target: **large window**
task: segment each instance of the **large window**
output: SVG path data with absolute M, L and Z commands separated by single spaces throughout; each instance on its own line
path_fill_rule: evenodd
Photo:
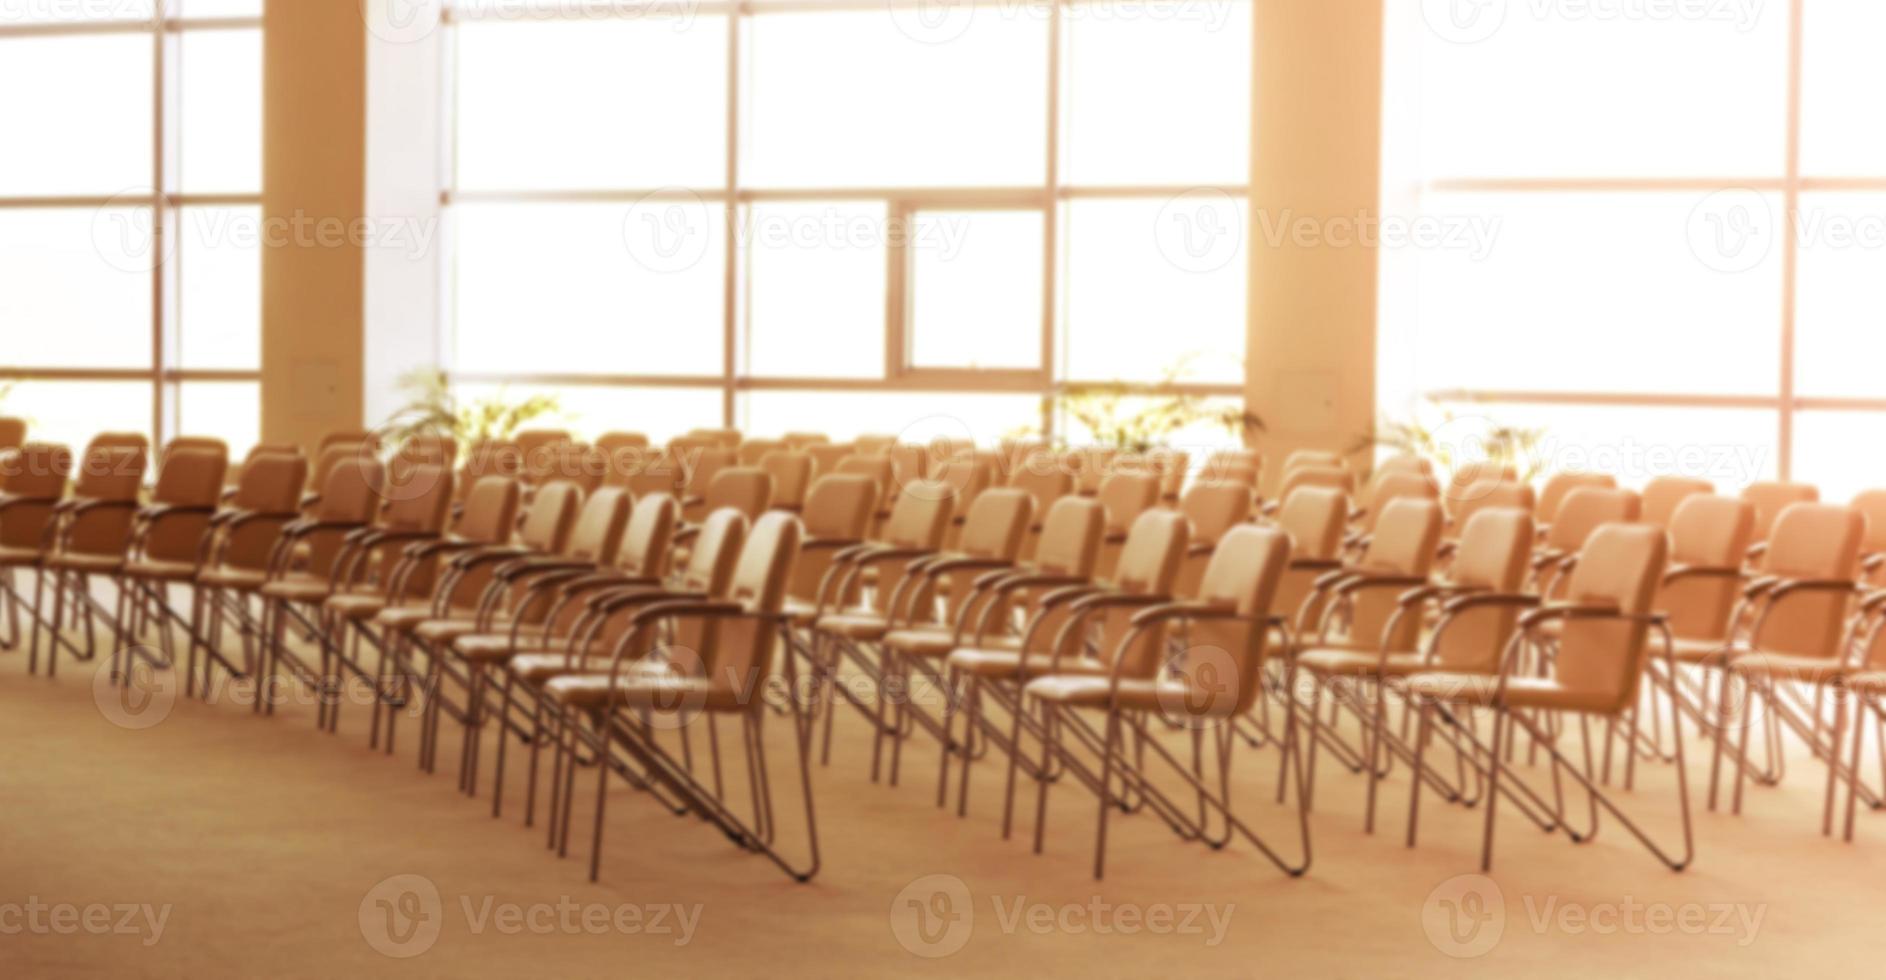
M 159 440 L 182 434 L 221 436 L 239 454 L 256 441 L 259 417 L 261 114 L 262 0 L 120 0 L 17 0 L 0 5 L 0 234 L 0 384 L 10 385 L 0 413 L 28 418 L 33 438 L 79 445 L 101 430 L 135 430 Z
M 1877 122 L 1885 71 L 1872 48 L 1886 31 L 1886 6 L 1870 0 L 1594 4 L 1390 0 L 1384 187 L 1391 219 L 1483 230 L 1478 248 L 1384 248 L 1380 369 L 1384 410 L 1411 413 L 1426 398 L 1448 410 L 1541 429 L 1547 465 L 1605 452 L 1635 483 L 1667 471 L 1708 477 L 1726 489 L 1779 476 L 1818 483 L 1831 499 L 1886 480 L 1866 445 L 1886 424 L 1886 399 L 1875 368 L 1886 351 L 1886 137 Z
M 640 428 L 658 439 L 696 425 L 736 425 L 760 433 L 812 428 L 838 436 L 957 427 L 986 442 L 1023 428 L 1066 429 L 1042 398 L 1070 385 L 1116 381 L 1195 395 L 1242 396 L 1253 35 L 1250 0 L 993 0 L 940 5 L 922 0 L 755 0 L 746 4 L 609 0 L 592 4 L 455 0 L 446 13 L 450 145 L 445 166 L 450 242 L 444 329 L 451 377 L 464 390 L 558 391 L 581 429 Z

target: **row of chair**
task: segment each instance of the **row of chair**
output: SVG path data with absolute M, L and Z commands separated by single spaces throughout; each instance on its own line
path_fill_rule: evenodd
M 1728 499 L 1705 485 L 1654 485 L 1638 496 L 1601 477 L 1555 478 L 1536 494 L 1497 467 L 1440 485 L 1418 460 L 1389 461 L 1359 501 L 1315 472 L 1346 472 L 1337 459 L 1287 461 L 1285 497 L 1263 509 L 1240 476 L 1196 479 L 1176 504 L 1166 498 L 1167 476 L 1116 466 L 1087 497 L 1064 467 L 1002 466 L 990 453 L 956 452 L 909 481 L 854 447 L 787 509 L 776 507 L 765 467 L 722 466 L 699 496 L 479 472 L 477 453 L 456 471 L 404 446 L 387 461 L 355 441 L 310 493 L 307 460 L 295 451 L 251 453 L 225 496 L 226 456 L 207 446 L 166 446 L 152 489 L 142 492 L 148 450 L 137 437 L 100 437 L 76 466 L 69 452 L 30 444 L 7 457 L 0 536 L 15 643 L 23 601 L 10 572 L 36 571 L 31 670 L 43 628 L 57 656 L 95 657 L 94 620 L 114 630 L 112 676 L 179 665 L 173 630 L 184 633 L 187 690 L 210 690 L 217 670 L 273 691 L 288 683 L 317 694 L 321 728 L 337 731 L 344 691 L 365 688 L 373 703 L 372 742 L 390 752 L 402 709 L 419 709 L 420 766 L 434 771 L 447 719 L 459 726 L 461 789 L 479 793 L 484 736 L 497 732 L 492 813 L 501 814 L 508 743 L 529 748 L 525 823 L 536 821 L 543 750 L 549 749 L 548 844 L 567 852 L 577 770 L 599 774 L 591 875 L 597 872 L 608 782 L 618 778 L 680 813 L 692 813 L 802 879 L 819 867 L 809 756 L 829 758 L 838 714 L 856 708 L 871 739 L 872 778 L 899 781 L 903 749 L 921 732 L 940 747 L 937 799 L 967 813 L 971 770 L 994 750 L 1008 762 L 1003 834 L 1011 832 L 1020 776 L 1037 783 L 1036 849 L 1053 785 L 1083 785 L 1099 802 L 1098 875 L 1110 812 L 1152 813 L 1182 838 L 1219 846 L 1240 835 L 1293 875 L 1307 870 L 1317 759 L 1324 752 L 1369 781 L 1365 824 L 1373 829 L 1378 785 L 1400 766 L 1411 773 L 1410 844 L 1424 788 L 1457 805 L 1487 804 L 1484 860 L 1490 864 L 1496 803 L 1503 798 L 1540 827 L 1590 841 L 1602 807 L 1674 868 L 1691 860 L 1683 739 L 1686 724 L 1713 743 L 1711 805 L 1729 766 L 1738 810 L 1746 780 L 1780 781 L 1783 733 L 1794 732 L 1827 767 L 1825 831 L 1844 783 L 1851 837 L 1856 801 L 1881 802 L 1861 774 L 1862 708 L 1880 718 L 1886 683 L 1873 655 L 1886 601 L 1859 583 L 1878 566 L 1868 505 L 1781 504 L 1768 486 Z M 1300 847 L 1287 858 L 1231 809 L 1232 754 L 1237 742 L 1279 748 L 1278 802 L 1294 801 Z M 1639 760 L 1677 763 L 1685 846 L 1666 849 L 1629 820 L 1607 793 L 1617 753 L 1629 788 Z M 769 712 L 792 715 L 811 857 L 795 864 L 778 850 L 762 728 Z M 688 721 L 737 715 L 748 756 L 748 814 L 734 804 L 712 736 L 708 772 L 697 772 Z M 1521 778 L 1520 741 L 1591 793 L 1590 822 L 1574 828 L 1561 793 L 1541 794 Z M 1564 744 L 1575 719 L 1586 747 L 1582 765 Z M 117 582 L 115 608 L 93 595 L 99 578 Z M 1602 769 L 1592 763 L 1590 720 L 1601 724 Z M 1455 756 L 1451 774 L 1429 759 L 1435 741 Z M 1184 784 L 1176 796 L 1154 785 L 1155 770 Z M 190 589 L 188 613 L 170 606 L 174 585 Z M 1767 759 L 1757 765 L 1748 742 L 1759 727 Z M 1190 738 L 1189 764 L 1165 744 Z M 134 645 L 156 630 L 161 654 Z

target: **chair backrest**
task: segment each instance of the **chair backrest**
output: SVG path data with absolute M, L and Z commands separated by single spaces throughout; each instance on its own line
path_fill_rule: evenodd
M 853 442 L 857 454 L 871 456 L 885 455 L 897 441 L 896 436 L 882 435 L 859 435 Z
M 1483 508 L 1473 512 L 1462 531 L 1451 569 L 1452 582 L 1468 589 L 1510 594 L 1519 592 L 1527 572 L 1536 532 L 1530 511 L 1517 508 Z M 1476 608 L 1460 614 L 1432 643 L 1437 665 L 1443 669 L 1490 673 L 1498 670 L 1505 643 L 1515 626 L 1518 610 L 1505 606 Z
M 638 432 L 610 431 L 596 438 L 594 445 L 605 452 L 611 454 L 621 451 L 644 451 L 650 449 L 651 444 L 648 436 Z
M 637 499 L 653 493 L 680 494 L 684 491 L 684 471 L 669 450 L 622 448 L 609 452 L 609 474 L 604 485 L 621 486 L 631 491 Z
M 1236 620 L 1204 620 L 1191 624 L 1183 654 L 1171 665 L 1183 696 L 1160 698 L 1161 714 L 1173 721 L 1178 713 L 1196 719 L 1239 717 L 1252 709 L 1261 693 L 1271 633 L 1270 619 L 1280 583 L 1290 560 L 1289 539 L 1279 530 L 1244 524 L 1229 531 L 1213 554 L 1199 586 L 1199 600 L 1214 607 L 1236 611 Z
M 1819 488 L 1808 484 L 1775 482 L 1758 482 L 1750 485 L 1743 491 L 1741 498 L 1753 504 L 1755 511 L 1754 540 L 1758 543 L 1768 541 L 1782 512 L 1796 503 L 1815 503 L 1819 501 Z
M 1858 577 L 1861 542 L 1865 534 L 1865 519 L 1859 512 L 1844 506 L 1814 503 L 1795 503 L 1780 512 L 1769 537 L 1762 568 L 1766 575 L 1787 579 L 1851 582 Z M 1824 658 L 1838 656 L 1852 596 L 1815 591 L 1794 593 L 1774 603 L 1754 640 L 1755 648 L 1770 652 Z
M 1158 597 L 1171 595 L 1187 545 L 1187 532 L 1185 518 L 1174 510 L 1147 510 L 1136 520 L 1129 533 L 1114 574 L 1113 589 L 1130 595 Z M 1116 607 L 1100 613 L 1099 649 L 1127 665 L 1123 669 L 1133 676 L 1149 676 L 1163 657 L 1165 629 L 1144 631 L 1130 648 L 1124 645 L 1137 609 Z
M 1467 462 L 1453 470 L 1447 482 L 1443 498 L 1443 505 L 1456 520 L 1463 520 L 1463 505 L 1476 499 L 1476 492 L 1486 484 L 1509 484 L 1517 482 L 1517 472 L 1512 465 L 1490 461 Z
M 620 533 L 620 548 L 611 553 L 598 553 L 598 560 L 602 562 L 614 561 L 625 571 L 634 576 L 664 579 L 670 568 L 674 535 L 680 520 L 680 505 L 672 496 L 656 494 L 636 500 L 631 510 L 627 505 L 627 497 L 623 496 L 623 509 L 629 511 L 625 527 Z M 613 491 L 605 490 L 598 493 L 599 498 Z M 593 497 L 586 510 L 595 504 Z
M 839 463 L 834 472 L 836 475 L 863 476 L 872 480 L 876 487 L 875 499 L 880 510 L 888 508 L 894 484 L 893 468 L 890 459 L 883 455 L 866 455 L 854 454 Z
M 813 443 L 805 446 L 803 451 L 811 458 L 813 466 L 813 479 L 837 472 L 841 464 L 855 454 L 854 446 L 847 444 Z
M 521 495 L 521 488 L 517 479 L 508 476 L 488 475 L 478 479 L 464 498 L 464 509 L 456 524 L 455 533 L 460 539 L 480 543 L 499 543 L 508 539 L 516 522 L 516 517 Z
M 1612 523 L 1632 523 L 1638 520 L 1641 504 L 1636 494 L 1630 491 L 1587 486 L 1575 489 L 1566 496 L 1558 513 L 1558 519 L 1553 521 L 1546 534 L 1548 547 L 1567 553 L 1580 552 L 1598 527 Z
M 1131 594 L 1150 595 L 1170 594 L 1188 539 L 1185 518 L 1173 510 L 1148 510 L 1138 517 L 1129 531 L 1115 572 L 1113 585 L 1117 590 Z
M 693 540 L 686 566 L 681 573 L 681 588 L 686 591 L 718 596 L 727 594 L 733 571 L 749 527 L 749 519 L 740 511 L 729 508 L 714 511 L 702 522 L 700 532 Z
M 316 458 L 331 448 L 342 447 L 352 452 L 372 451 L 378 448 L 378 436 L 374 433 L 364 430 L 336 430 L 326 434 L 317 442 Z
M 743 442 L 743 435 L 738 429 L 718 428 L 698 428 L 690 431 L 685 438 L 692 442 L 710 445 L 718 448 L 737 449 Z
M 835 540 L 858 541 L 863 539 L 876 507 L 878 484 L 870 476 L 839 474 L 820 477 L 807 495 L 802 517 L 806 538 L 810 540 Z
M 1035 514 L 1045 516 L 1058 501 L 1075 491 L 1073 476 L 1061 468 L 1053 455 L 1037 452 L 1025 458 L 1010 478 L 1009 485 L 1030 495 L 1035 503 Z
M 1387 506 L 1397 500 L 1405 499 L 1426 500 L 1439 500 L 1439 485 L 1431 477 L 1421 473 L 1402 470 L 1378 470 L 1368 490 L 1367 507 L 1362 523 L 1364 532 L 1373 530 Z
M 521 478 L 523 466 L 523 455 L 515 443 L 501 441 L 483 441 L 473 445 L 460 471 L 457 486 L 461 494 L 467 494 L 485 477 Z
M 25 445 L 28 428 L 26 421 L 16 417 L 0 417 L 0 450 L 17 449 Z
M 1107 476 L 1100 485 L 1097 497 L 1105 510 L 1109 533 L 1122 533 L 1132 526 L 1141 514 L 1158 504 L 1161 490 L 1160 477 L 1150 473 L 1123 472 Z
M 1354 476 L 1349 470 L 1335 467 L 1310 465 L 1297 467 L 1287 471 L 1279 492 L 1279 499 L 1287 500 L 1296 489 L 1312 487 L 1321 487 L 1340 491 L 1345 497 L 1353 495 L 1355 489 Z
M 1034 558 L 1034 566 L 1043 573 L 1063 575 L 1085 579 L 1093 576 L 1104 534 L 1104 510 L 1096 501 L 1076 496 L 1067 496 L 1055 501 L 1044 519 Z
M 996 488 L 982 493 L 969 505 L 960 542 L 960 551 L 972 557 L 1013 562 L 1016 558 L 1033 519 L 1033 497 L 1023 491 L 1012 488 Z
M 939 548 L 950 523 L 956 498 L 953 488 L 946 484 L 934 481 L 916 481 L 905 486 L 882 530 L 883 542 L 894 547 L 933 550 Z
M 966 515 L 976 499 L 995 484 L 995 471 L 989 460 L 971 455 L 959 455 L 934 468 L 928 482 L 946 485 L 955 497 L 955 514 Z
M 1483 509 L 1517 509 L 1532 515 L 1535 510 L 1535 492 L 1531 486 L 1508 481 L 1483 481 L 1463 491 L 1464 496 L 1444 505 L 1451 507 L 1454 526 L 1457 531 L 1464 528 L 1474 515 Z
M 1194 485 L 1186 492 L 1180 504 L 1180 511 L 1189 521 L 1189 540 L 1194 544 L 1217 544 L 1230 530 L 1249 521 L 1252 508 L 1252 496 L 1248 487 L 1234 482 L 1211 482 Z
M 1360 565 L 1370 573 L 1400 577 L 1425 578 L 1431 573 L 1445 521 L 1438 499 L 1401 498 L 1392 501 L 1378 513 L 1375 529 Z M 1384 642 L 1393 650 L 1412 650 L 1422 627 L 1421 617 L 1404 615 L 1396 622 L 1393 636 L 1384 633 L 1398 608 L 1401 589 L 1363 589 L 1355 596 L 1350 613 L 1350 635 L 1365 643 Z
M 684 475 L 684 487 L 686 496 L 704 498 L 715 477 L 722 471 L 738 465 L 738 457 L 733 450 L 700 447 L 685 449 L 679 453 L 671 452 Z
M 452 474 L 446 466 L 437 464 L 416 464 L 408 463 L 404 474 L 407 480 L 405 486 L 389 488 L 380 523 L 388 529 L 437 534 L 444 528 L 449 518 L 454 491 Z
M 1554 678 L 1572 694 L 1591 698 L 1604 714 L 1615 714 L 1636 705 L 1648 649 L 1649 626 L 1644 620 L 1572 619 L 1562 623 L 1558 653 L 1553 662 Z M 1592 535 L 1568 584 L 1567 599 L 1574 604 L 1610 605 L 1626 616 L 1639 617 L 1649 614 L 1667 563 L 1668 537 L 1660 527 L 1632 523 L 1605 524 Z
M 1291 539 L 1293 558 L 1321 561 L 1332 560 L 1340 554 L 1348 511 L 1347 497 L 1334 487 L 1304 486 L 1296 489 L 1285 499 L 1277 515 L 1276 523 Z
M 315 457 L 315 463 L 309 474 L 309 489 L 318 494 L 323 493 L 330 475 L 345 461 L 367 456 L 360 443 L 336 443 L 320 449 Z
M 283 515 L 297 512 L 307 477 L 308 459 L 297 451 L 292 453 L 273 453 L 251 456 L 245 461 L 238 479 L 233 504 L 235 508 L 265 515 Z
M 1703 494 L 1686 496 L 1670 522 L 1672 578 L 1662 587 L 1655 608 L 1667 615 L 1673 634 L 1684 639 L 1719 640 L 1727 637 L 1730 618 L 1744 585 L 1738 574 L 1751 543 L 1754 515 L 1751 503 L 1730 497 Z
M 139 434 L 105 433 L 94 438 L 80 460 L 74 493 L 76 497 L 93 500 L 135 500 L 140 492 L 149 463 L 148 442 Z
M 554 483 L 539 489 L 531 501 L 518 534 L 521 545 L 539 554 L 561 554 L 565 549 L 581 503 L 581 490 L 569 483 Z
M 1244 477 L 1248 475 L 1250 485 L 1255 489 L 1257 478 L 1261 475 L 1263 460 L 1262 454 L 1255 450 L 1220 450 L 1209 455 L 1197 477 L 1200 481 L 1232 479 L 1245 483 Z
M 1333 451 L 1314 449 L 1299 449 L 1291 452 L 1285 457 L 1284 470 L 1287 473 L 1300 467 L 1346 468 L 1346 463 L 1342 454 Z
M 1869 555 L 1886 553 L 1886 489 L 1875 489 L 1861 492 L 1854 497 L 1850 505 L 1855 510 L 1861 513 L 1866 522 L 1866 529 L 1862 544 L 1862 554 Z
M 0 449 L 0 492 L 15 500 L 0 518 L 0 546 L 37 549 L 41 546 L 46 528 L 54 518 L 54 507 L 64 495 L 75 465 L 73 454 L 66 446 L 44 443 L 27 443 L 21 446 Z
M 796 516 L 775 510 L 759 518 L 746 537 L 730 581 L 727 598 L 744 606 L 750 617 L 709 620 L 702 639 L 701 666 L 709 681 L 709 692 L 703 706 L 711 710 L 760 710 L 765 704 L 758 691 L 770 673 L 779 637 L 778 618 L 784 606 L 789 574 L 799 552 L 802 530 Z
M 1585 488 L 1616 489 L 1616 480 L 1612 475 L 1587 472 L 1559 472 L 1549 477 L 1538 492 L 1535 517 L 1542 524 L 1550 524 L 1555 521 L 1562 505 L 1574 491 Z
M 718 470 L 705 493 L 705 508 L 710 512 L 725 508 L 733 508 L 744 514 L 751 520 L 755 520 L 771 506 L 773 479 L 766 471 L 758 468 L 735 467 Z
M 757 439 L 744 442 L 737 451 L 737 463 L 743 466 L 756 466 L 761 464 L 765 457 L 775 452 L 788 451 L 789 448 L 783 440 L 769 439 Z
M 177 447 L 173 445 L 167 451 L 150 498 L 154 504 L 195 509 L 152 524 L 143 546 L 144 557 L 164 561 L 189 561 L 196 557 L 224 488 L 227 459 L 225 452 L 210 448 Z
M 803 450 L 815 445 L 831 443 L 830 437 L 824 433 L 806 432 L 788 432 L 780 440 L 789 448 L 795 450 Z
M 1641 492 L 1642 503 L 1641 518 L 1642 522 L 1669 529 L 1677 511 L 1687 498 L 1697 495 L 1713 495 L 1716 488 L 1709 481 L 1685 477 L 1666 476 L 1650 479 Z
M 166 444 L 160 457 L 160 468 L 173 452 L 186 449 L 212 453 L 223 457 L 226 461 L 229 455 L 227 443 L 219 438 L 200 436 L 178 436 Z
M 524 454 L 527 471 L 532 464 L 530 457 L 539 450 L 573 441 L 573 437 L 568 431 L 559 429 L 532 429 L 516 432 L 512 440 Z
M 384 486 L 385 466 L 376 458 L 360 455 L 352 450 L 342 449 L 346 457 L 335 462 L 321 486 L 321 498 L 316 510 L 320 521 L 341 524 L 365 525 L 372 521 L 379 507 Z
M 1075 477 L 1078 491 L 1085 495 L 1095 495 L 1110 469 L 1112 462 L 1120 454 L 1116 448 L 1095 446 L 1072 449 L 1063 454 L 1063 463 Z
M 630 496 L 620 488 L 608 488 L 597 492 L 583 501 L 561 554 L 571 559 L 606 564 L 615 562 L 623 547 L 625 532 L 630 520 Z
M 776 451 L 767 453 L 759 463 L 772 479 L 772 508 L 799 511 L 803 506 L 813 478 L 814 468 L 813 457 L 801 451 Z
M 1412 474 L 1432 478 L 1434 471 L 1433 462 L 1428 458 L 1406 453 L 1399 453 L 1381 460 L 1375 464 L 1375 474 L 1396 473 Z

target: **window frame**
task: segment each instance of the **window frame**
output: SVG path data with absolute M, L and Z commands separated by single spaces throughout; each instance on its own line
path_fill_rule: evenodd
M 1118 383 L 1118 379 L 1062 377 L 1067 344 L 1060 237 L 1064 202 L 1093 198 L 1169 199 L 1187 193 L 1214 191 L 1244 201 L 1255 212 L 1250 183 L 1105 186 L 1073 186 L 1062 179 L 1064 58 L 1071 39 L 1066 27 L 1070 9 L 1113 0 L 1052 0 L 1042 5 L 1048 17 L 1044 117 L 1047 169 L 1039 186 L 756 188 L 741 183 L 742 113 L 748 109 L 742 74 L 746 28 L 756 18 L 823 12 L 921 10 L 933 0 L 702 0 L 689 8 L 694 17 L 729 17 L 726 96 L 727 174 L 724 186 L 678 189 L 701 203 L 724 206 L 726 222 L 723 301 L 722 370 L 713 376 L 458 371 L 452 355 L 457 328 L 450 235 L 446 239 L 439 332 L 444 374 L 452 383 L 714 389 L 722 393 L 723 425 L 739 425 L 740 394 L 754 391 L 915 392 L 946 394 L 1028 393 L 1043 398 L 1042 433 L 1051 440 L 1059 423 L 1050 400 L 1059 392 Z M 884 205 L 891 225 L 923 209 L 1038 211 L 1043 219 L 1041 350 L 1040 368 L 981 370 L 915 367 L 909 363 L 913 257 L 902 239 L 886 244 L 885 370 L 882 378 L 756 376 L 746 362 L 750 324 L 742 294 L 745 256 L 740 248 L 737 224 L 755 204 L 871 202 Z M 460 97 L 453 59 L 458 24 L 500 16 L 487 10 L 460 8 L 448 2 L 441 12 L 447 55 L 442 61 L 445 140 L 440 152 L 441 206 L 448 216 L 455 203 L 633 203 L 676 192 L 677 188 L 607 188 L 566 190 L 459 190 L 456 180 L 456 148 L 452 117 Z M 1132 383 L 1126 389 L 1145 394 L 1244 397 L 1243 383 Z M 601 6 L 556 14 L 560 17 L 633 17 L 671 5 L 671 0 L 618 0 Z M 969 0 L 978 11 L 998 12 L 1014 6 L 1004 0 Z M 1255 117 L 1246 122 L 1247 139 L 1256 146 Z M 1248 338 L 1249 292 L 1240 338 Z M 1246 39 L 1256 61 L 1256 38 Z
M 153 216 L 151 250 L 157 258 L 151 271 L 150 364 L 139 368 L 27 367 L 0 362 L 0 382 L 63 382 L 106 381 L 145 382 L 151 386 L 151 431 L 154 443 L 161 446 L 180 433 L 182 386 L 191 382 L 261 382 L 260 365 L 255 369 L 186 369 L 181 366 L 180 250 L 174 240 L 185 208 L 211 206 L 262 206 L 261 191 L 238 193 L 182 193 L 178 179 L 182 142 L 182 46 L 186 34 L 214 31 L 263 31 L 263 17 L 196 17 L 167 15 L 165 3 L 159 2 L 150 17 L 136 19 L 8 24 L 0 25 L 0 41 L 103 35 L 149 35 L 153 49 L 151 194 L 0 195 L 0 210 L 53 209 L 150 208 Z

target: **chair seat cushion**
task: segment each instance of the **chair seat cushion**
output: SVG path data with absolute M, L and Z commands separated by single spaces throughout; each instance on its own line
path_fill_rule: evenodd
M 947 662 L 950 668 L 962 673 L 978 677 L 1013 678 L 1021 664 L 1021 654 L 1013 649 L 967 648 L 956 650 L 950 654 Z M 1059 665 L 1055 667 L 1055 674 L 1102 675 L 1110 674 L 1110 667 L 1092 659 L 1077 657 L 1063 657 Z M 1053 658 L 1046 654 L 1037 653 L 1028 655 L 1026 667 L 1029 676 L 1039 676 L 1047 673 L 1053 664 Z
M 1603 714 L 1611 714 L 1620 709 L 1617 700 L 1601 692 L 1582 691 L 1565 687 L 1553 679 L 1516 677 L 1507 679 L 1502 703 L 1507 707 Z M 1500 677 L 1480 674 L 1431 672 L 1414 675 L 1407 680 L 1406 691 L 1410 694 L 1445 703 L 1484 707 L 1493 705 L 1500 690 Z
M 140 559 L 125 563 L 123 573 L 127 577 L 168 581 L 186 581 L 196 579 L 197 569 L 193 562 L 183 561 L 166 561 L 146 559 Z
M 256 591 L 267 581 L 265 571 L 224 566 L 224 567 L 206 569 L 197 576 L 197 582 L 201 585 L 214 588 L 232 589 L 240 591 Z
M 1730 660 L 1729 669 L 1738 675 L 1764 677 L 1810 683 L 1828 683 L 1844 673 L 1840 659 L 1768 653 L 1747 653 Z
M 885 636 L 883 641 L 885 645 L 907 655 L 934 659 L 946 657 L 958 647 L 954 628 L 936 624 L 929 624 L 920 626 L 892 631 Z
M 815 624 L 818 630 L 851 639 L 872 642 L 880 640 L 890 631 L 888 621 L 883 617 L 871 612 L 849 612 L 827 615 L 819 618 Z
M 329 597 L 325 603 L 325 609 L 344 618 L 357 621 L 370 620 L 386 608 L 387 601 L 383 595 L 364 593 L 346 593 Z
M 124 564 L 123 555 L 104 555 L 73 552 L 55 552 L 46 557 L 45 562 L 48 567 L 87 574 L 116 574 Z
M 316 576 L 303 573 L 292 573 L 282 578 L 267 582 L 260 590 L 265 597 L 287 601 L 310 603 L 324 602 L 332 592 L 329 581 L 325 576 Z
M 1376 675 L 1379 669 L 1388 676 L 1405 676 L 1422 672 L 1431 666 L 1420 653 L 1390 653 L 1385 663 L 1377 651 L 1332 647 L 1312 647 L 1301 652 L 1295 660 L 1298 666 L 1314 674 L 1329 676 L 1355 677 Z

